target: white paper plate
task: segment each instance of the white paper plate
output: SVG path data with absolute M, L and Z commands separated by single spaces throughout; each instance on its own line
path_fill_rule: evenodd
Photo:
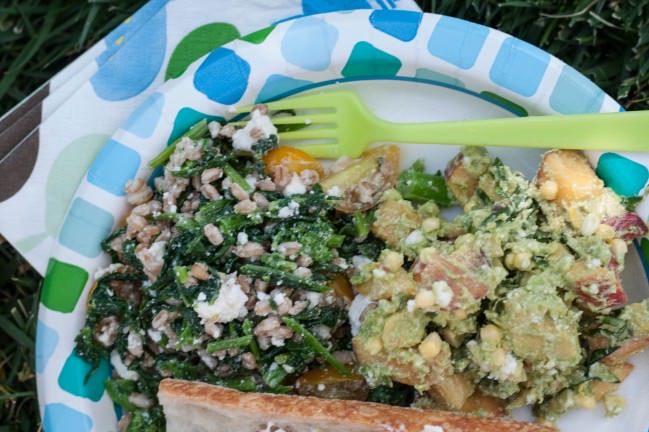
M 621 106 L 578 72 L 541 50 L 501 32 L 450 17 L 401 11 L 361 11 L 310 16 L 285 22 L 219 48 L 191 66 L 183 76 L 166 84 L 131 115 L 100 153 L 77 191 L 53 250 L 42 293 L 37 336 L 37 374 L 39 397 L 46 431 L 107 431 L 116 429 L 117 413 L 102 385 L 110 370 L 105 362 L 88 382 L 83 382 L 89 366 L 73 353 L 74 339 L 85 319 L 86 296 L 94 281 L 93 271 L 109 261 L 99 250 L 99 243 L 116 225 L 127 209 L 123 188 L 126 180 L 147 175 L 145 163 L 198 119 L 205 117 L 228 117 L 228 107 L 283 97 L 294 93 L 344 87 L 353 88 L 378 115 L 393 121 L 420 121 L 619 111 Z M 649 389 L 649 353 L 635 357 L 636 369 L 620 389 L 629 404 L 620 417 L 606 419 L 601 411 L 572 411 L 559 422 L 564 431 L 645 431 L 649 426 Z M 624 195 L 638 195 L 648 182 L 649 154 L 590 153 L 588 157 L 608 184 Z M 428 169 L 441 170 L 458 149 L 453 146 L 402 145 L 404 167 L 417 158 L 425 158 Z M 624 278 L 632 301 L 648 297 L 649 288 L 638 245 L 629 258 Z M 540 150 L 492 149 L 507 164 L 532 176 L 539 162 Z M 639 211 L 647 218 L 649 206 L 644 202 Z M 649 256 L 649 241 L 643 238 L 645 254 Z

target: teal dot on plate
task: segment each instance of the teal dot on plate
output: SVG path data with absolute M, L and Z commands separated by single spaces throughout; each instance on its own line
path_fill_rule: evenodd
M 61 403 L 51 403 L 44 406 L 43 417 L 43 428 L 45 432 L 91 432 L 93 425 L 92 419 L 88 415 L 84 414 L 73 408 Z
M 360 42 L 355 45 L 349 58 L 341 73 L 345 77 L 372 76 L 395 76 L 401 67 L 401 62 L 398 58 L 375 47 L 369 43 L 365 42 Z
M 550 97 L 550 106 L 556 111 L 563 114 L 574 114 L 599 112 L 603 103 L 605 93 L 591 81 L 573 68 L 565 64 Z
M 372 26 L 378 30 L 396 38 L 402 41 L 410 41 L 415 38 L 422 18 L 422 14 L 418 12 L 399 10 L 376 10 L 371 13 L 369 20 Z
M 89 376 L 88 373 L 94 369 L 92 365 L 81 358 L 73 351 L 67 359 L 60 373 L 58 381 L 60 388 L 73 395 L 89 399 L 95 402 L 100 400 L 104 392 L 104 381 L 108 378 L 110 370 L 107 359 L 102 359 L 97 368 Z
M 195 72 L 194 77 L 194 85 L 197 90 L 204 94 L 211 100 L 226 105 L 232 105 L 239 101 L 245 92 L 249 84 L 250 64 L 230 49 L 221 47 L 211 52 Z
M 170 144 L 189 130 L 189 128 L 198 122 L 203 119 L 207 119 L 208 122 L 214 120 L 220 122 L 224 121 L 223 117 L 203 113 L 188 107 L 184 107 L 179 110 L 174 120 L 172 131 L 166 143 Z
M 53 329 L 45 324 L 40 320 L 38 320 L 37 327 L 37 335 L 35 359 L 36 363 L 36 369 L 39 374 L 42 374 L 46 368 L 48 362 L 54 353 L 59 340 L 58 333 Z
M 338 30 L 333 26 L 326 23 L 324 19 L 317 17 L 307 17 L 298 20 L 293 23 L 286 32 L 282 41 L 281 48 L 281 52 L 286 61 L 291 64 L 312 71 L 322 71 L 329 67 L 331 60 L 332 52 L 338 40 Z
M 448 75 L 424 68 L 419 68 L 416 72 L 415 77 L 419 79 L 438 82 L 447 85 L 456 87 L 465 88 L 464 82 L 459 79 L 452 77 Z
M 646 166 L 615 153 L 604 153 L 599 158 L 596 171 L 599 177 L 603 179 L 606 185 L 611 188 L 620 195 L 630 197 L 638 195 L 646 184 L 649 179 L 649 170 Z
M 121 128 L 141 138 L 147 138 L 151 136 L 160 118 L 164 103 L 164 96 L 160 93 L 156 92 L 144 101 L 127 119 L 122 125 Z
M 488 35 L 489 31 L 487 27 L 452 17 L 442 16 L 436 25 L 430 37 L 427 47 L 430 54 L 456 66 L 462 69 L 469 69 L 474 65 Z
M 110 59 L 102 64 L 91 78 L 90 82 L 96 94 L 102 99 L 110 101 L 119 101 L 131 98 L 141 93 L 152 83 L 159 72 L 164 59 L 166 46 L 166 12 L 163 7 L 145 24 L 126 41 L 114 54 Z
M 88 258 L 95 258 L 101 254 L 101 241 L 107 237 L 111 230 L 114 223 L 114 219 L 112 215 L 106 211 L 80 198 L 75 198 L 65 219 L 59 235 L 59 242 L 63 245 Z
M 102 148 L 96 157 L 89 169 L 87 175 L 88 182 L 116 196 L 125 196 L 124 187 L 128 180 L 133 179 L 141 163 L 141 157 L 136 151 L 112 139 L 110 139 Z
M 269 76 L 260 91 L 255 102 L 264 102 L 269 101 L 279 96 L 283 96 L 291 93 L 301 88 L 313 83 L 310 81 L 297 79 L 277 74 L 274 74 Z

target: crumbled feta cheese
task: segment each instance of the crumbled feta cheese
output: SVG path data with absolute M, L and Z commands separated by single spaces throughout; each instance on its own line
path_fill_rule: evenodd
M 319 385 L 318 383 L 317 390 L 320 391 L 324 391 L 326 387 L 325 384 L 320 383 Z
M 368 258 L 362 255 L 356 255 L 352 257 L 352 265 L 353 265 L 355 269 L 360 270 L 366 265 L 371 263 L 372 261 Z
M 211 138 L 216 138 L 221 129 L 221 124 L 218 122 L 214 121 L 210 121 L 208 124 L 208 128 Z
M 252 189 L 255 189 L 258 180 L 257 179 L 254 175 L 249 175 L 245 177 L 246 182 L 249 184 Z
M 357 294 L 354 298 L 350 306 L 348 313 L 352 336 L 356 336 L 357 335 L 361 325 L 361 316 L 368 306 L 372 303 L 370 299 L 361 294 Z
M 320 303 L 322 296 L 322 294 L 320 293 L 310 291 L 305 293 L 305 297 L 309 302 L 309 308 L 312 308 L 316 306 Z
M 240 245 L 244 245 L 249 242 L 248 236 L 245 232 L 241 232 L 237 234 L 237 243 Z
M 437 304 L 443 308 L 448 307 L 453 299 L 453 292 L 445 280 L 441 280 L 433 283 L 432 287 L 435 295 Z
M 278 217 L 281 218 L 287 218 L 295 216 L 299 214 L 299 203 L 298 203 L 294 201 L 290 201 L 287 206 L 281 207 L 278 212 Z
M 421 231 L 419 230 L 414 230 L 405 238 L 404 242 L 405 246 L 412 246 L 417 244 L 423 241 L 424 237 Z
M 285 187 L 283 192 L 285 196 L 290 196 L 295 195 L 302 194 L 306 193 L 306 187 L 300 178 L 300 176 L 294 173 L 293 173 L 292 177 L 289 183 Z
M 139 379 L 139 375 L 137 372 L 129 370 L 122 360 L 119 354 L 116 350 L 113 350 L 110 355 L 110 362 L 118 376 L 122 378 L 127 380 L 136 381 Z
M 140 357 L 143 353 L 143 346 L 142 339 L 139 333 L 131 331 L 127 337 L 127 349 L 130 353 L 136 357 Z
M 381 268 L 376 268 L 372 270 L 372 273 L 373 277 L 379 279 L 384 277 L 387 275 L 386 271 Z
M 599 259 L 595 258 L 592 258 L 587 261 L 586 266 L 590 269 L 600 267 L 602 263 L 601 262 Z
M 252 147 L 255 143 L 257 141 L 250 136 L 253 129 L 257 129 L 263 134 L 263 138 L 267 138 L 271 135 L 277 135 L 277 130 L 267 115 L 263 114 L 258 110 L 256 110 L 251 113 L 251 118 L 245 126 L 245 127 L 236 131 L 232 137 L 233 143 L 233 149 L 241 151 L 252 151 Z
M 247 313 L 245 305 L 248 299 L 247 295 L 242 291 L 241 287 L 237 282 L 236 278 L 230 277 L 225 281 L 220 290 L 217 298 L 212 304 L 204 301 L 195 301 L 193 307 L 196 312 L 201 318 L 203 323 L 207 321 L 213 321 L 222 323 L 226 323 L 238 318 L 244 317 Z
M 411 299 L 412 300 L 408 300 L 406 304 L 407 310 L 410 313 L 414 312 L 415 306 L 415 301 Z
M 291 374 L 291 373 L 295 372 L 295 368 L 292 366 L 288 364 L 283 364 L 282 367 L 287 373 Z
M 266 293 L 259 291 L 257 291 L 256 295 L 258 300 L 261 301 L 265 301 L 269 299 L 270 297 L 270 295 Z
M 148 335 L 154 342 L 158 343 L 162 339 L 162 335 L 161 331 L 150 329 L 146 331 Z
M 271 343 L 272 345 L 277 347 L 281 347 L 285 345 L 285 341 L 284 338 L 275 336 L 271 336 Z
M 327 340 L 331 338 L 331 330 L 328 326 L 321 324 L 315 325 L 317 326 L 312 327 L 313 332 L 320 338 L 324 340 Z
M 94 277 L 97 280 L 105 276 L 105 275 L 113 273 L 119 271 L 125 267 L 124 264 L 118 263 L 114 263 L 112 264 L 111 264 L 107 267 L 96 271 Z
M 204 292 L 200 292 L 197 297 L 197 301 L 200 302 L 204 302 L 206 299 L 207 298 L 205 293 Z
M 512 354 L 508 352 L 505 357 L 505 363 L 502 368 L 501 372 L 503 376 L 508 377 L 515 373 L 516 369 L 517 369 L 518 363 L 516 359 Z
M 444 431 L 443 427 L 438 426 L 434 425 L 424 425 L 422 432 L 444 432 Z
M 279 305 L 283 303 L 286 298 L 285 294 L 281 292 L 277 292 L 272 296 L 273 302 L 277 305 Z
M 334 197 L 341 197 L 343 193 L 342 189 L 338 186 L 333 186 L 327 190 L 327 195 Z

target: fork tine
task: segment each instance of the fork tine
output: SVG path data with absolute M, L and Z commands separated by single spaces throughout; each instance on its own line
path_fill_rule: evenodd
M 328 139 L 336 139 L 335 128 L 319 128 L 317 129 L 301 129 L 293 131 L 279 132 L 280 140 L 284 141 L 289 140 L 305 140 Z
M 302 115 L 296 116 L 274 117 L 272 119 L 272 123 L 275 125 L 287 125 L 300 124 L 309 125 L 323 123 L 336 123 L 336 117 L 334 113 L 330 114 L 326 114 Z
M 310 155 L 316 158 L 329 159 L 337 159 L 343 155 L 342 148 L 339 144 L 311 144 L 307 145 L 304 145 L 296 147 L 304 151 Z

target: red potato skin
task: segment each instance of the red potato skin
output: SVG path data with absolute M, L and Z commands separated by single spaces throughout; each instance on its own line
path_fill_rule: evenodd
M 486 296 L 489 290 L 489 286 L 478 279 L 477 275 L 480 268 L 484 265 L 489 265 L 489 261 L 481 250 L 475 251 L 458 251 L 445 258 L 435 252 L 430 262 L 424 262 L 420 259 L 416 260 L 412 268 L 413 278 L 418 285 L 425 289 L 432 289 L 432 284 L 437 281 L 445 281 L 453 292 L 453 299 L 446 309 L 451 310 L 462 308 Z
M 630 241 L 645 236 L 649 231 L 649 229 L 646 224 L 638 214 L 634 212 L 627 212 L 621 216 L 608 218 L 602 222 L 613 227 L 618 237 L 626 241 Z
M 623 306 L 627 301 L 627 295 L 622 285 L 617 262 L 612 260 L 607 267 L 598 267 L 590 268 L 582 262 L 576 262 L 569 274 L 574 290 L 577 295 L 577 303 L 583 309 L 595 312 L 616 307 Z M 596 292 L 591 292 L 594 285 L 596 288 Z

